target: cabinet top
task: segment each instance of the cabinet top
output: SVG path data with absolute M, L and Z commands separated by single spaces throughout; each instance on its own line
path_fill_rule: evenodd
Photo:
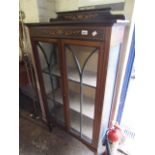
M 109 8 L 105 8 L 105 9 L 87 10 L 70 11 L 66 12 L 58 12 L 57 14 L 57 18 L 55 19 L 50 18 L 49 22 L 43 23 L 28 23 L 25 25 L 30 26 L 42 26 L 59 25 L 88 25 L 86 24 L 90 25 L 91 23 L 91 25 L 95 24 L 100 25 L 110 25 L 110 26 L 117 22 L 117 20 L 123 20 L 125 19 L 124 15 L 119 14 L 115 15 L 111 14 L 111 9 Z

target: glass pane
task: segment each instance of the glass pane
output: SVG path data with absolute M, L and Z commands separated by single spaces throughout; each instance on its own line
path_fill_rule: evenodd
M 71 120 L 70 125 L 70 130 L 75 134 L 86 140 L 91 143 L 92 142 L 94 114 L 95 102 L 96 83 L 97 75 L 98 49 L 93 47 L 80 46 L 66 45 L 65 48 L 67 64 L 67 75 L 68 81 L 69 97 L 70 119 Z
M 63 124 L 64 126 L 64 107 L 62 97 L 61 78 L 60 70 L 59 66 L 59 62 L 58 49 L 56 44 L 42 42 L 38 42 L 37 47 L 39 54 L 40 61 L 41 65 L 42 73 L 45 89 L 46 94 L 47 96 L 48 108 L 51 115 L 57 122 Z

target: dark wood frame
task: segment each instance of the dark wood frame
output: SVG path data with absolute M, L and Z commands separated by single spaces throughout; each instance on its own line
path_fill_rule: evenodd
M 86 143 L 86 144 L 91 146 L 92 148 L 96 150 L 95 148 L 97 148 L 97 145 L 98 140 L 99 136 L 100 128 L 97 128 L 96 130 L 96 125 L 100 126 L 100 121 L 98 119 L 98 115 L 95 115 L 100 111 L 96 110 L 98 105 L 96 104 L 98 100 L 98 94 L 101 94 L 97 91 L 100 91 L 99 88 L 100 87 L 102 86 L 102 83 L 100 83 L 100 79 L 98 78 L 100 75 L 100 70 L 99 65 L 100 67 L 103 62 L 103 59 L 102 59 L 105 52 L 104 51 L 104 43 L 100 42 L 92 42 L 77 40 L 63 40 L 61 41 L 62 43 L 62 47 L 66 46 L 64 45 L 66 44 L 84 46 L 95 47 L 99 48 L 99 52 L 98 59 L 99 57 L 97 68 L 98 69 L 97 72 L 97 82 L 95 102 L 94 114 L 95 118 L 94 116 L 93 127 L 93 133 L 92 144 L 90 144 L 86 142 L 83 139 L 82 141 Z M 64 68 L 65 73 L 67 73 L 66 70 L 67 70 L 66 67 L 66 59 L 64 59 L 65 61 L 63 65 L 64 66 L 63 70 Z M 64 81 L 64 83 L 68 84 L 67 76 L 66 74 Z M 66 58 L 64 50 L 64 48 L 63 47 L 62 53 L 64 54 L 63 57 Z M 101 76 L 105 76 L 106 79 L 106 73 L 101 73 Z M 69 92 L 68 91 L 68 85 L 66 85 L 66 86 L 66 92 Z M 99 106 L 102 105 L 103 101 L 102 104 L 100 101 Z M 102 110 L 100 114 L 102 115 Z M 68 94 L 68 93 L 66 95 L 67 98 Z M 77 137 L 80 139 L 80 137 L 76 136 Z M 67 100 L 68 102 L 68 97 Z M 95 143 L 96 145 L 94 145 Z M 69 107 L 68 108 L 69 110 Z M 69 115 L 69 112 L 68 113 Z M 70 121 L 70 118 L 69 119 Z M 95 123 L 96 122 L 98 123 Z M 69 130 L 69 127 L 68 128 Z
M 39 41 L 57 44 L 58 46 L 58 50 L 60 62 L 61 84 L 62 88 L 62 94 L 64 105 L 64 111 L 65 127 L 60 126 L 77 138 L 91 149 L 96 152 L 98 151 L 98 147 L 99 143 L 102 114 L 104 103 L 105 88 L 107 72 L 110 44 L 112 30 L 112 26 L 116 21 L 118 19 L 124 19 L 124 16 L 120 15 L 112 15 L 109 13 L 109 9 L 101 10 L 95 10 L 94 12 L 96 17 L 92 16 L 94 11 L 77 11 L 68 13 L 58 13 L 58 19 L 54 20 L 50 23 L 32 24 L 28 24 L 30 36 L 37 73 L 41 91 L 41 94 L 46 115 L 46 120 L 50 130 L 51 130 L 51 123 L 54 123 L 59 126 L 55 120 L 50 120 L 47 103 L 46 95 L 44 86 L 43 81 L 41 68 L 39 60 L 39 56 L 37 51 L 36 44 Z M 91 144 L 80 138 L 79 136 L 75 135 L 69 130 L 70 126 L 69 100 L 68 97 L 68 86 L 67 73 L 65 51 L 64 44 L 91 46 L 99 48 L 98 62 L 97 66 L 97 82 L 95 98 L 94 118 L 93 127 L 93 136 Z M 100 34 L 93 38 L 93 37 L 89 35 L 86 37 L 81 35 L 79 31 L 86 29 L 91 32 L 97 30 Z M 81 18 L 89 18 L 85 20 Z M 78 20 L 74 20 L 75 17 Z M 91 13 L 91 15 L 88 14 Z M 90 20 L 91 16 L 93 20 L 91 18 Z
M 66 127 L 65 125 L 65 130 L 69 132 L 84 143 L 90 147 L 95 151 L 98 145 L 99 136 L 101 123 L 102 111 L 104 96 L 103 97 L 106 79 L 107 65 L 108 64 L 109 48 L 110 47 L 109 43 L 111 32 L 111 28 L 107 26 L 107 33 L 106 35 L 107 37 L 105 42 L 94 42 L 90 41 L 72 40 L 62 40 L 43 38 L 32 38 L 31 41 L 34 53 L 35 63 L 37 70 L 37 75 L 38 73 L 40 87 L 42 91 L 41 92 L 44 105 L 44 108 L 46 113 L 46 117 L 47 123 L 51 131 L 51 123 L 55 122 L 57 126 L 58 125 L 54 120 L 50 120 L 47 103 L 46 95 L 43 81 L 41 67 L 39 61 L 39 57 L 38 52 L 36 47 L 36 43 L 40 41 L 44 42 L 53 43 L 58 45 L 58 49 L 60 60 L 63 63 L 60 63 L 60 67 L 61 77 L 62 81 L 61 82 L 63 87 L 62 92 L 63 92 L 64 112 Z M 68 94 L 68 85 L 66 85 L 67 81 L 66 63 L 64 47 L 65 44 L 78 45 L 88 46 L 100 48 L 99 49 L 97 73 L 97 81 L 96 92 L 94 114 L 93 131 L 93 135 L 92 144 L 87 143 L 86 141 L 82 140 L 71 132 L 69 130 L 70 123 Z M 103 72 L 99 71 L 103 70 Z
M 40 63 L 39 56 L 36 44 L 38 43 L 36 42 L 43 41 L 43 39 L 39 38 L 33 38 L 32 40 L 31 38 L 31 43 L 33 51 L 33 53 L 35 61 L 35 65 L 37 74 L 40 87 L 42 100 L 43 100 L 43 105 L 45 112 L 46 119 L 47 123 L 48 126 L 50 131 L 52 130 L 51 126 L 51 122 L 48 109 L 47 100 L 45 90 L 44 84 L 42 76 L 41 66 Z M 44 39 L 45 42 L 51 42 L 56 44 L 57 42 L 57 40 L 55 39 Z

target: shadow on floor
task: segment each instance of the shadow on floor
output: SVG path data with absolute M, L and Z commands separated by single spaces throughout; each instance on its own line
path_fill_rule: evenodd
M 22 116 L 20 116 L 19 123 L 20 123 L 19 126 L 20 127 L 19 132 L 19 138 L 20 142 L 19 147 L 19 154 L 22 155 L 94 155 L 94 153 L 90 150 L 83 144 L 79 141 L 67 133 L 60 129 L 55 127 L 52 132 L 49 132 L 45 127 L 41 126 L 38 125 Z

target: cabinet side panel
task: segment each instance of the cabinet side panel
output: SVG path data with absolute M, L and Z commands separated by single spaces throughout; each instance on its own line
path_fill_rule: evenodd
M 98 64 L 98 68 L 97 83 L 96 99 L 95 112 L 94 130 L 93 137 L 94 140 L 93 145 L 97 150 L 99 153 L 98 147 L 99 141 L 100 143 L 99 137 L 100 139 L 100 133 L 102 118 L 102 109 L 104 106 L 103 99 L 104 101 L 104 96 L 106 80 L 107 70 L 109 54 L 110 41 L 111 33 L 111 27 L 107 27 L 106 29 L 105 36 L 105 42 L 104 46 L 101 47 L 100 52 Z
M 108 63 L 107 74 L 106 81 L 105 92 L 103 104 L 102 118 L 101 125 L 100 133 L 99 144 L 99 151 L 102 147 L 102 145 L 106 131 L 109 126 L 110 117 L 111 115 L 111 110 L 113 103 L 113 99 L 115 90 L 116 80 L 118 69 L 118 64 L 120 56 L 121 43 L 123 39 L 123 26 L 119 25 L 114 25 L 112 28 L 111 39 L 110 43 L 110 47 Z
M 113 32 L 114 30 L 113 37 L 114 35 L 117 36 L 119 35 L 116 35 L 119 29 L 120 34 L 119 32 L 120 37 L 118 38 L 120 38 L 118 44 L 120 44 L 121 45 L 120 50 L 119 58 L 118 63 L 118 67 L 117 71 L 116 80 L 113 97 L 113 102 L 111 110 L 111 114 L 109 122 L 109 126 L 113 125 L 112 124 L 113 119 L 117 109 L 117 101 L 119 93 L 120 83 L 121 85 L 121 80 L 120 76 L 122 72 L 122 65 L 124 61 L 124 56 L 126 52 L 125 49 L 125 44 L 124 44 L 125 42 L 124 41 L 127 37 L 124 32 L 125 32 L 126 26 L 124 25 L 119 25 L 115 24 L 114 27 L 114 28 Z M 113 44 L 111 43 L 111 47 L 114 47 L 112 46 Z
M 106 81 L 105 92 L 103 104 L 104 104 L 103 109 L 101 124 L 100 140 L 99 144 L 100 142 L 102 145 L 102 141 L 106 132 L 107 128 L 108 128 L 109 120 L 111 109 L 112 102 L 114 89 L 116 76 L 117 68 L 117 66 L 119 54 L 120 45 L 118 45 L 110 49 L 109 57 L 108 68 Z

